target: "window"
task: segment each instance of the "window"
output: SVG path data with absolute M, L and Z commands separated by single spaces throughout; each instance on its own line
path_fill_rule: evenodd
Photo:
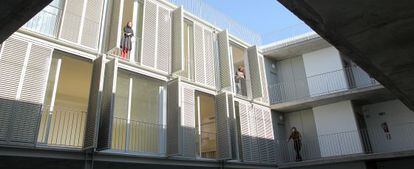
M 58 36 L 57 35 L 60 24 L 60 21 L 62 13 L 63 8 L 64 0 L 53 0 L 52 2 L 36 15 L 23 26 L 23 28 L 40 33 L 46 35 L 54 37 Z
M 247 83 L 248 85 L 246 70 L 245 60 L 246 50 L 238 45 L 230 43 L 230 55 L 232 56 L 233 60 L 233 69 L 235 73 L 234 75 L 235 85 L 234 89 L 236 93 L 243 96 L 247 96 Z
M 196 101 L 196 112 L 195 116 L 196 122 L 195 120 L 196 131 L 198 131 L 198 140 L 196 140 L 196 151 L 198 157 L 206 158 L 210 158 L 214 159 L 217 158 L 217 144 L 216 146 L 217 141 L 216 134 L 217 136 L 216 123 L 216 119 L 215 100 L 214 96 L 203 93 L 197 92 L 196 93 L 195 97 Z
M 88 61 L 76 58 L 76 56 L 61 52 L 55 52 L 52 58 L 52 62 L 49 74 L 48 82 L 42 115 L 39 129 L 38 142 L 42 144 L 67 147 L 74 147 L 81 148 L 83 145 L 83 141 L 87 112 L 92 73 L 92 63 Z

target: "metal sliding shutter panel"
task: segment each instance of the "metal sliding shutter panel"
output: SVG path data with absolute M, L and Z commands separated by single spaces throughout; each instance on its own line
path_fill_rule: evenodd
M 232 79 L 232 74 L 231 74 L 229 48 L 229 40 L 228 33 L 227 31 L 223 31 L 218 34 L 219 50 L 219 56 L 220 76 L 220 81 L 221 89 L 225 89 L 231 91 Z
M 158 52 L 156 56 L 157 58 L 157 69 L 165 72 L 170 73 L 170 66 L 172 50 L 171 48 L 172 34 L 171 36 L 172 31 L 171 14 L 172 13 L 168 10 L 159 6 L 158 9 L 158 39 L 157 52 Z
M 256 116 L 252 105 L 251 104 L 248 108 L 249 123 L 249 127 L 250 135 L 252 139 L 250 140 L 251 144 L 252 161 L 257 162 L 259 162 L 260 161 L 259 148 L 257 134 L 257 130 Z
M 216 82 L 215 81 L 215 76 L 216 72 L 215 67 L 215 59 L 213 43 L 214 43 L 214 33 L 210 30 L 204 29 L 204 37 L 205 53 L 206 77 L 206 85 L 213 87 L 215 87 Z
M 231 159 L 232 155 L 231 154 L 230 131 L 229 121 L 230 121 L 229 111 L 230 109 L 228 102 L 228 98 L 227 93 L 221 93 L 215 97 L 216 107 L 217 132 L 218 154 L 218 158 L 221 159 Z
M 101 114 L 102 112 L 100 123 L 98 143 L 98 148 L 101 149 L 106 149 L 110 148 L 111 143 L 112 139 L 112 123 L 114 107 L 115 99 L 116 86 L 118 66 L 118 61 L 119 60 L 115 59 L 106 63 L 105 68 L 105 75 L 102 102 L 102 107 Z
M 194 23 L 194 55 L 195 75 L 195 80 L 196 82 L 201 84 L 205 84 L 205 67 L 204 55 L 203 28 L 201 25 Z
M 172 62 L 171 69 L 172 72 L 176 72 L 183 71 L 185 66 L 184 59 L 184 23 L 183 10 L 181 6 L 180 8 L 179 8 L 172 12 L 172 33 L 173 31 L 172 38 Z
M 78 37 L 80 30 L 81 20 L 81 16 L 83 9 L 84 0 L 66 0 L 66 5 L 64 9 L 65 9 L 63 16 L 62 26 L 61 27 L 60 38 L 64 39 L 71 42 L 77 43 L 78 41 Z
M 195 155 L 195 100 L 194 102 L 195 96 L 195 90 L 189 87 L 183 86 L 182 87 L 182 132 L 183 130 L 182 138 L 182 142 L 183 156 L 188 157 L 194 157 Z
M 260 75 L 258 55 L 257 47 L 255 46 L 254 46 L 247 49 L 248 55 L 249 69 L 251 81 L 252 93 L 253 98 L 259 98 L 263 96 L 262 89 L 262 79 Z
M 12 100 L 4 99 L 0 98 L 0 143 L 5 142 L 7 141 L 8 135 L 8 128 L 10 124 L 11 115 L 13 110 L 13 105 L 14 101 Z
M 142 54 L 141 56 L 142 60 L 141 62 L 143 65 L 155 68 L 156 47 L 157 27 L 157 5 L 154 3 L 149 1 L 145 1 L 144 11 L 143 30 L 143 40 Z
M 268 108 L 263 108 L 262 110 L 263 114 L 265 130 L 266 140 L 267 143 L 266 144 L 268 152 L 268 162 L 271 163 L 275 163 L 276 161 L 276 145 L 274 137 L 273 126 L 271 112 L 272 111 Z
M 249 118 L 248 109 L 249 105 L 239 101 L 239 112 L 240 124 L 241 130 L 240 128 L 241 134 L 241 138 L 242 150 L 243 160 L 248 162 L 252 161 L 252 151 L 251 146 L 252 140 L 251 142 L 252 137 L 249 130 Z
M 103 89 L 103 83 L 101 82 L 104 77 L 105 63 L 104 55 L 94 60 L 93 66 L 92 79 L 90 89 L 88 108 L 87 119 L 85 131 L 84 144 L 84 148 L 96 148 L 97 145 L 96 140 L 97 142 L 97 138 L 99 123 L 102 97 Z
M 231 144 L 231 148 L 232 158 L 235 159 L 239 159 L 239 142 L 237 132 L 238 134 L 238 127 L 235 126 L 237 125 L 236 123 L 235 108 L 233 95 L 229 94 L 228 93 L 228 98 L 227 103 L 228 101 L 229 108 L 230 122 L 229 120 L 230 126 L 230 130 Z
M 167 141 L 167 154 L 170 155 L 180 155 L 181 153 L 180 149 L 181 145 L 179 144 L 180 140 L 181 137 L 182 139 L 182 133 L 180 129 L 179 131 L 180 125 L 180 116 L 181 116 L 179 104 L 179 82 L 180 81 L 176 80 L 169 83 L 168 82 L 167 89 Z
M 268 83 L 266 78 L 264 62 L 263 56 L 259 54 L 258 56 L 259 62 L 259 66 L 260 74 L 262 81 L 262 101 L 266 103 L 269 103 L 269 98 L 268 85 L 267 85 Z
M 20 99 L 23 101 L 35 103 L 42 104 L 46 90 L 47 80 L 51 61 L 52 49 L 36 45 L 32 45 L 30 53 L 27 67 L 24 78 Z
M 120 47 L 120 45 L 118 45 L 120 42 L 121 41 L 117 39 L 121 36 L 120 32 L 118 32 L 118 30 L 121 25 L 119 25 L 120 6 L 120 0 L 115 0 L 117 1 L 112 1 L 112 7 L 111 16 L 108 18 L 112 19 L 110 21 L 110 27 L 108 28 L 110 32 L 109 33 L 109 39 L 107 51 L 108 49 L 108 51 L 115 48 Z
M 13 107 L 12 121 L 10 133 L 10 139 L 9 141 L 13 144 L 29 144 L 34 146 L 38 130 L 38 123 L 40 119 L 41 104 L 37 104 L 22 102 L 15 102 L 14 109 Z
M 96 49 L 97 47 L 99 36 L 100 28 L 99 28 L 101 16 L 101 11 L 103 7 L 103 0 L 88 0 L 84 19 L 81 43 L 83 45 L 91 48 Z
M 262 111 L 262 110 L 260 107 L 254 106 L 254 112 L 252 112 L 255 116 L 256 123 L 257 137 L 256 136 L 257 140 L 260 160 L 262 162 L 267 162 L 268 160 L 268 155 L 267 144 L 265 126 Z
M 14 38 L 10 38 L 4 42 L 3 47 L 2 55 L 0 57 L 0 97 L 2 98 L 14 100 L 16 97 L 20 79 L 27 50 L 28 43 Z

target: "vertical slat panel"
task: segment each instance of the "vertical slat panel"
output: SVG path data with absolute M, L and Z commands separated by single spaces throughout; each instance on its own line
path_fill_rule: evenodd
M 61 29 L 60 36 L 63 39 L 71 42 L 76 43 L 78 42 L 79 32 L 80 34 L 81 17 L 83 10 L 84 0 L 66 0 L 66 5 L 64 9 L 64 11 Z
M 254 113 L 256 123 L 257 137 L 256 135 L 258 146 L 258 151 L 261 163 L 262 162 L 267 162 L 268 160 L 268 159 L 267 141 L 265 127 L 262 110 L 260 107 L 256 106 L 253 107 L 254 111 L 255 112 L 251 112 Z
M 30 53 L 27 67 L 25 73 L 23 85 L 21 94 L 20 99 L 23 101 L 42 104 L 46 89 L 48 75 L 52 53 L 52 49 L 36 45 L 32 45 Z
M 182 154 L 180 141 L 182 137 L 182 130 L 179 130 L 181 126 L 180 123 L 181 111 L 179 105 L 179 99 L 180 101 L 179 92 L 179 83 L 178 79 L 168 83 L 167 88 L 167 141 L 167 154 L 170 155 L 180 155 Z
M 156 57 L 157 63 L 156 62 L 157 67 L 155 67 L 159 70 L 169 73 L 170 71 L 170 65 L 172 49 L 171 48 L 171 36 L 172 31 L 171 14 L 168 10 L 164 8 L 159 6 L 158 9 L 158 28 L 157 26 L 158 31 L 157 38 L 158 36 L 157 43 L 157 53 Z
M 249 130 L 251 139 L 250 140 L 252 159 L 250 159 L 254 162 L 258 162 L 260 161 L 259 148 L 257 134 L 257 128 L 256 118 L 253 106 L 250 104 L 247 109 L 247 113 L 249 118 Z
M 108 47 L 107 49 L 108 51 L 121 46 L 118 44 L 120 43 L 120 39 L 121 35 L 120 28 L 122 25 L 120 25 L 120 6 L 121 8 L 120 0 L 115 0 L 117 1 L 112 1 L 110 21 L 109 34 Z
M 88 108 L 86 127 L 85 129 L 84 146 L 85 149 L 90 148 L 96 148 L 97 144 L 97 139 L 100 116 L 103 88 L 104 73 L 105 67 L 105 57 L 102 56 L 94 60 L 93 66 L 92 79 L 90 89 Z
M 273 125 L 271 111 L 269 108 L 264 108 L 262 109 L 263 115 L 264 123 L 266 139 L 266 143 L 268 154 L 268 162 L 271 163 L 275 163 L 276 161 L 276 146 L 273 128 Z
M 239 118 L 240 122 L 240 128 L 242 153 L 243 157 L 243 161 L 251 162 L 253 157 L 252 156 L 252 151 L 251 146 L 252 140 L 251 142 L 252 137 L 250 133 L 249 126 L 249 118 L 248 109 L 250 105 L 246 103 L 238 101 Z
M 95 49 L 97 48 L 98 41 L 99 37 L 100 27 L 99 29 L 100 23 L 101 15 L 103 7 L 103 0 L 88 0 L 87 3 L 86 9 L 82 34 L 81 44 L 88 47 Z
M 228 102 L 228 97 L 227 93 L 221 93 L 215 97 L 216 105 L 216 116 L 217 132 L 218 154 L 218 158 L 221 159 L 231 159 L 232 155 L 231 154 L 230 131 L 230 125 L 229 127 L 230 117 L 230 110 L 232 110 L 229 105 Z
M 11 116 L 13 109 L 13 105 L 14 101 L 6 99 L 1 99 L 0 97 L 0 143 L 3 142 L 5 143 L 7 140 L 8 130 L 10 123 Z
M 144 8 L 143 29 L 143 42 L 142 53 L 141 58 L 142 58 L 141 62 L 143 65 L 155 68 L 156 47 L 157 27 L 157 5 L 150 1 L 145 1 Z
M 21 73 L 22 73 L 23 65 L 26 55 L 28 43 L 14 38 L 10 38 L 3 43 L 3 49 L 2 54 L 0 57 L 0 98 L 12 99 L 10 100 L 16 99 L 17 92 L 19 84 Z
M 232 91 L 232 76 L 230 64 L 231 64 L 230 60 L 229 49 L 229 40 L 228 33 L 227 31 L 223 31 L 218 34 L 219 52 L 220 80 L 221 89 Z
M 266 76 L 264 63 L 264 59 L 262 55 L 259 54 L 258 56 L 259 66 L 260 75 L 262 80 L 262 101 L 266 103 L 269 103 L 269 99 L 268 82 Z
M 183 156 L 188 157 L 195 157 L 195 90 L 188 86 L 182 86 L 182 94 L 181 98 L 182 102 L 182 122 L 181 126 L 183 131 L 182 138 L 182 142 Z
M 194 26 L 194 56 L 195 76 L 195 80 L 196 82 L 201 84 L 205 84 L 205 64 L 204 55 L 203 28 L 201 25 L 195 23 Z
M 205 52 L 205 62 L 206 72 L 205 70 L 206 76 L 205 74 L 206 80 L 206 85 L 213 87 L 215 87 L 216 82 L 215 81 L 215 76 L 216 72 L 215 65 L 215 59 L 213 43 L 214 43 L 214 33 L 210 30 L 204 29 L 204 42 L 205 48 L 204 46 Z
M 15 102 L 13 110 L 12 119 L 11 118 L 12 121 L 10 133 L 10 140 L 9 140 L 11 144 L 28 144 L 34 146 L 38 130 L 38 126 L 40 118 L 41 105 L 40 104 L 36 104 L 23 102 Z
M 185 67 L 184 58 L 184 25 L 183 8 L 181 7 L 173 11 L 172 16 L 172 33 L 173 31 L 172 38 L 172 60 L 171 71 L 174 72 L 183 71 Z
M 98 148 L 101 149 L 106 149 L 110 148 L 111 143 L 112 139 L 112 124 L 114 111 L 115 105 L 114 107 L 115 99 L 116 87 L 118 68 L 118 61 L 119 60 L 115 59 L 106 63 L 105 68 L 105 78 L 104 82 L 102 106 L 99 133 L 98 144 Z
M 262 89 L 262 81 L 263 83 L 261 76 L 259 63 L 257 46 L 254 46 L 247 49 L 248 55 L 249 69 L 250 77 L 251 81 L 252 93 L 253 98 L 259 98 L 263 96 Z

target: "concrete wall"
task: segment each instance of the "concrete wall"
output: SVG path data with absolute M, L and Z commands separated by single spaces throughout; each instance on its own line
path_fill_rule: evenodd
M 317 96 L 330 93 L 341 91 L 348 89 L 348 84 L 345 73 L 343 70 L 343 66 L 341 58 L 339 53 L 334 47 L 330 47 L 304 54 L 303 56 L 303 60 L 306 73 L 307 81 L 309 87 L 309 91 L 311 96 Z
M 371 144 L 374 152 L 385 152 L 398 151 L 410 149 L 414 149 L 414 112 L 410 111 L 401 101 L 397 100 L 393 100 L 389 101 L 383 102 L 363 106 L 362 109 L 367 127 L 367 129 Z M 389 130 L 389 136 L 385 133 L 381 125 L 383 123 L 387 123 Z
M 351 101 L 343 101 L 327 105 L 315 107 L 313 109 L 314 116 L 318 137 L 321 154 L 322 157 L 334 156 L 351 154 L 362 153 L 363 151 L 362 145 L 360 137 L 354 112 Z

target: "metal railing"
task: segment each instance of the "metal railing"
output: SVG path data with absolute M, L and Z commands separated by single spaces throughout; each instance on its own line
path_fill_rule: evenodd
M 112 125 L 112 149 L 116 151 L 131 152 L 160 155 L 165 153 L 166 125 L 141 121 L 129 120 L 124 118 L 114 117 Z
M 205 158 L 216 159 L 217 157 L 217 146 L 216 142 L 217 138 L 217 133 L 211 132 L 201 131 L 197 133 L 197 135 L 200 141 L 199 151 L 199 155 L 201 158 Z
M 42 108 L 41 118 L 38 137 L 38 145 L 56 147 L 82 148 L 84 139 L 84 135 L 87 115 L 87 112 L 83 110 L 70 108 L 66 107 L 53 107 L 52 112 L 50 106 L 47 105 Z
M 131 62 L 135 63 L 139 63 L 140 61 L 140 52 L 141 46 L 140 46 L 142 42 L 142 38 L 137 36 L 134 36 L 134 40 L 132 41 L 132 45 L 136 46 L 135 47 L 135 51 L 128 51 L 126 58 L 122 58 L 121 55 L 122 49 L 118 46 L 113 48 L 109 50 L 108 50 L 107 54 L 110 56 L 114 57 Z M 133 59 L 130 57 L 134 57 Z
M 294 79 L 287 81 L 277 83 L 269 86 L 269 90 L 270 98 L 272 104 L 279 103 L 308 98 L 330 94 L 348 90 L 353 89 L 362 88 L 380 85 L 380 83 L 368 75 L 367 73 L 357 66 L 351 66 L 342 69 L 324 73 L 306 77 L 307 78 Z
M 304 137 L 301 141 L 299 150 L 302 160 L 312 160 L 325 158 L 346 156 L 358 154 L 386 153 L 391 152 L 396 152 L 410 150 L 414 150 L 414 122 L 407 122 L 409 123 L 395 124 L 389 124 L 387 133 L 379 124 L 378 127 L 371 127 L 364 129 L 342 132 L 320 135 L 316 137 L 312 137 L 308 138 Z M 279 140 L 277 146 L 279 154 L 278 160 L 280 163 L 297 161 L 296 157 L 295 142 L 293 141 Z
M 62 9 L 57 5 L 52 3 L 44 8 L 44 9 L 37 14 L 23 26 L 23 28 L 40 33 L 46 35 L 54 37 L 56 37 L 58 32 L 60 20 L 61 19 Z
M 233 19 L 224 14 L 211 6 L 201 0 L 169 0 L 170 2 L 179 6 L 183 6 L 185 10 L 202 19 L 222 29 L 226 29 L 233 35 L 251 44 L 261 45 L 261 35 L 258 34 L 252 31 L 245 26 L 242 25 Z

